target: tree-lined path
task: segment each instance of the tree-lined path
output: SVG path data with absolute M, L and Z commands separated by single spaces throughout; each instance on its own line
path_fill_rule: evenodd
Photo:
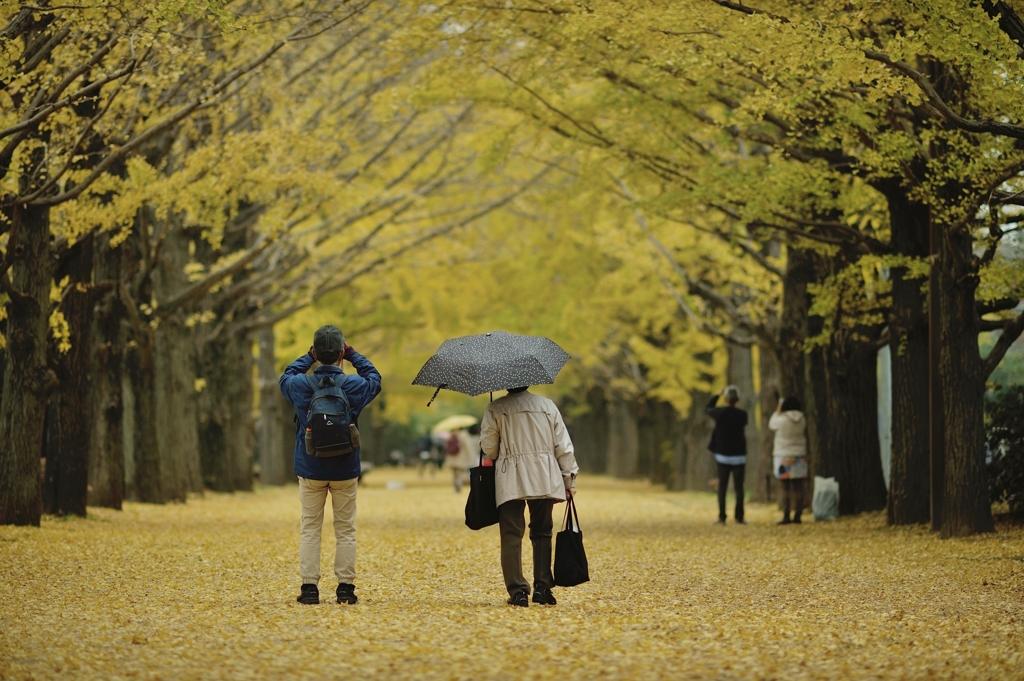
M 90 507 L 88 518 L 44 518 L 41 528 L 0 527 L 0 679 L 435 678 L 439 679 L 670 678 L 832 679 L 837 678 L 1024 678 L 1024 529 L 999 527 L 996 534 L 939 542 L 924 528 L 888 528 L 881 513 L 778 528 L 775 509 L 753 504 L 747 526 L 714 526 L 715 502 L 709 493 L 668 493 L 649 485 L 582 476 L 579 501 L 593 581 L 575 589 L 556 589 L 557 607 L 508 608 L 501 582 L 496 528 L 472 533 L 461 524 L 464 497 L 453 494 L 445 476 L 420 481 L 412 471 L 375 470 L 359 492 L 359 605 L 295 604 L 298 498 L 295 486 L 217 495 L 164 506 L 129 503 L 122 512 Z M 329 578 L 333 539 L 328 526 L 324 536 L 323 574 Z M 404 482 L 402 489 L 387 489 L 387 481 Z

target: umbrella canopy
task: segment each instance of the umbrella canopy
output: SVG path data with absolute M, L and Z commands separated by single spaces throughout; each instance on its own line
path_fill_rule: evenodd
M 441 433 L 461 428 L 465 428 L 477 423 L 478 419 L 472 415 L 461 414 L 448 417 L 440 421 L 432 427 L 430 431 L 432 435 L 437 435 Z
M 448 389 L 474 396 L 484 393 L 524 386 L 553 383 L 558 372 L 571 357 L 552 341 L 543 337 L 518 335 L 502 331 L 488 333 L 446 340 L 420 370 L 412 384 Z

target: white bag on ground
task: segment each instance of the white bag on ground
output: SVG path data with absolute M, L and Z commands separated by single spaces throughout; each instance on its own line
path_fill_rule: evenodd
M 839 514 L 839 483 L 832 477 L 826 478 L 819 476 L 815 476 L 814 481 L 812 504 L 813 515 L 816 521 L 823 520 L 836 519 Z

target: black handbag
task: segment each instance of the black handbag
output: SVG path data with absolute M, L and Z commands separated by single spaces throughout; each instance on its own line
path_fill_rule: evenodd
M 499 523 L 498 512 L 496 502 L 495 479 L 495 466 L 483 467 L 481 454 L 480 461 L 481 465 L 470 469 L 470 490 L 465 509 L 465 523 L 471 530 L 477 530 Z
M 572 587 L 589 581 L 589 569 L 583 543 L 583 535 L 580 529 L 574 499 L 570 498 L 567 502 L 563 523 L 566 528 L 559 532 L 556 537 L 554 564 L 554 581 L 556 586 L 565 587 Z

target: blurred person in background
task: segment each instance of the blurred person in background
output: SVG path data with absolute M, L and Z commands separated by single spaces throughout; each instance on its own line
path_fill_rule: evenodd
M 452 479 L 454 491 L 460 494 L 464 484 L 468 481 L 468 469 L 479 465 L 479 445 L 480 439 L 479 434 L 480 430 L 479 425 L 475 424 L 466 428 L 459 428 L 454 430 L 451 436 L 457 446 L 454 453 L 449 451 L 446 463 L 452 471 Z M 471 434 L 475 429 L 476 435 Z
M 718 493 L 719 515 L 718 524 L 726 524 L 726 495 L 730 474 L 732 477 L 736 497 L 735 522 L 742 524 L 747 524 L 744 518 L 744 478 L 747 450 L 744 430 L 748 422 L 748 415 L 746 411 L 735 407 L 740 398 L 739 389 L 731 384 L 712 397 L 706 408 L 706 413 L 716 422 L 708 447 L 716 460 L 718 471 Z M 718 398 L 724 395 L 727 406 L 717 407 Z
M 776 412 L 771 415 L 768 426 L 775 433 L 773 449 L 773 469 L 775 477 L 782 481 L 784 518 L 776 524 L 802 523 L 801 516 L 804 506 L 805 486 L 808 476 L 806 422 L 800 401 L 795 397 L 787 397 L 779 402 Z M 795 496 L 794 515 L 791 521 L 790 510 Z

